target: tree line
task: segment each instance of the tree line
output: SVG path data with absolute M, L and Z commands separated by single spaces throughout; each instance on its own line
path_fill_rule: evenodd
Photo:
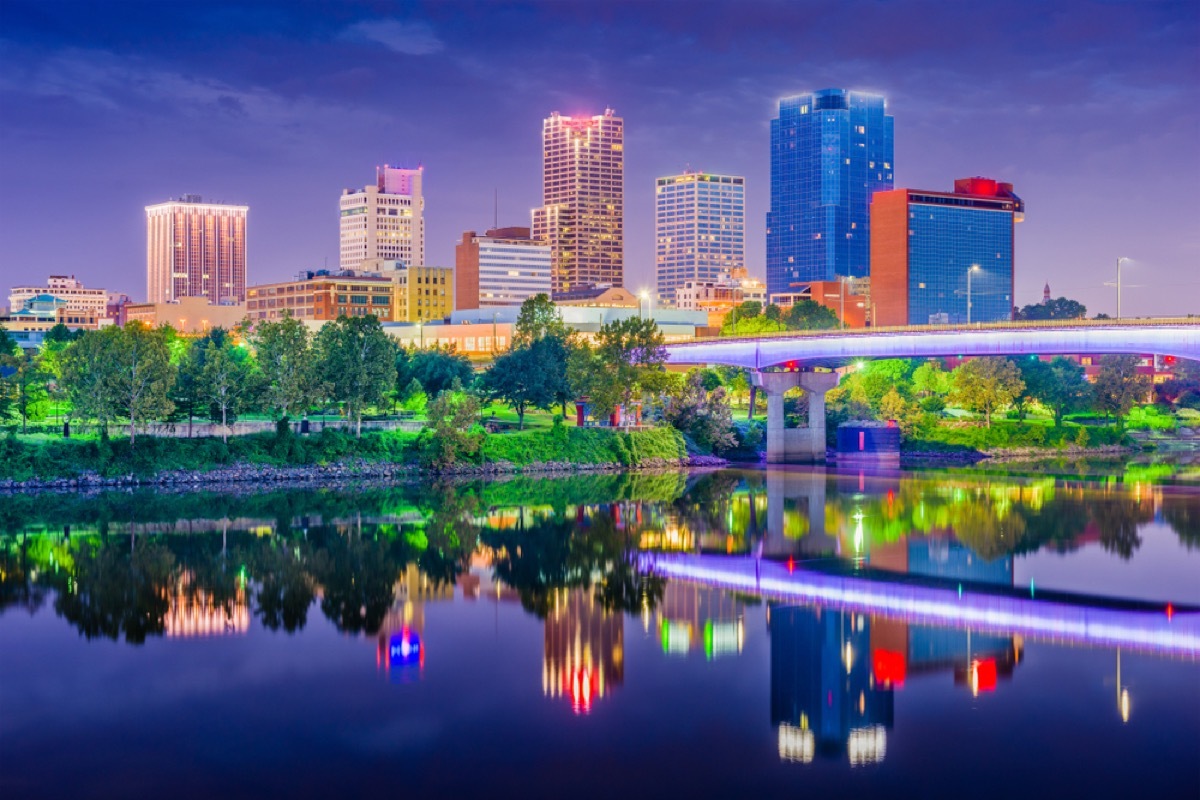
M 651 319 L 631 318 L 607 323 L 588 341 L 566 327 L 551 300 L 543 293 L 522 305 L 510 350 L 498 356 L 490 367 L 478 375 L 466 356 L 445 348 L 403 348 L 389 337 L 376 317 L 343 317 L 325 324 L 316 334 L 291 316 L 227 331 L 216 327 L 200 337 L 187 337 L 166 326 L 153 328 L 137 323 L 74 334 L 60 326 L 51 331 L 39 351 L 24 351 L 0 328 L 0 394 L 0 420 L 18 419 L 23 426 L 46 418 L 55 405 L 70 420 L 94 422 L 106 437 L 113 425 L 126 424 L 131 440 L 149 422 L 206 419 L 227 427 L 241 415 L 256 412 L 284 422 L 335 405 L 358 433 L 368 412 L 407 409 L 462 425 L 475 418 L 481 401 L 496 400 L 514 408 L 521 427 L 529 409 L 557 410 L 565 416 L 567 402 L 586 395 L 597 416 L 610 414 L 620 405 L 670 388 L 663 337 Z
M 1061 427 L 1067 415 L 1089 411 L 1117 421 L 1120 426 L 1133 407 L 1152 398 L 1152 378 L 1139 371 L 1140 357 L 1128 355 L 1103 356 L 1094 381 L 1087 380 L 1085 367 L 1075 360 L 1060 356 L 1047 362 L 1033 355 L 1027 358 L 982 357 L 969 360 L 948 371 L 941 360 L 886 359 L 874 361 L 847 375 L 827 397 L 833 410 L 842 417 L 896 419 L 905 433 L 912 434 L 935 423 L 950 405 L 982 416 L 986 427 L 990 427 L 995 413 L 1010 408 L 1018 421 L 1025 421 L 1032 408 L 1039 407 L 1052 416 L 1055 427 Z

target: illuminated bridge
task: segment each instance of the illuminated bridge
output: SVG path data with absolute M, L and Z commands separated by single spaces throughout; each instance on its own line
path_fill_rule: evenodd
M 668 362 L 675 364 L 718 364 L 752 369 L 755 385 L 766 391 L 768 399 L 767 461 L 825 460 L 825 393 L 837 386 L 838 375 L 827 370 L 861 358 L 892 358 L 1104 354 L 1165 355 L 1200 361 L 1200 317 L 1160 319 L 999 323 L 969 326 L 920 326 L 815 332 L 791 332 L 753 337 L 731 337 L 667 345 Z M 784 425 L 783 392 L 796 387 L 804 388 L 809 407 L 809 428 L 787 430 Z
M 784 603 L 821 606 L 919 624 L 970 629 L 1096 647 L 1129 649 L 1194 659 L 1200 658 L 1200 612 L 1142 603 L 1119 603 L 1057 593 L 1049 598 L 1030 597 L 1015 591 L 961 591 L 957 588 L 815 571 L 754 558 L 706 555 L 644 554 L 643 567 L 665 577 L 755 595 Z

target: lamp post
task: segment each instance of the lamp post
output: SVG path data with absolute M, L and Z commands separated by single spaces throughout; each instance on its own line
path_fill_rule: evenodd
M 647 316 L 650 312 L 650 297 L 647 290 L 642 290 L 639 295 L 639 318 L 643 318 L 642 305 L 645 301 L 647 308 Z
M 1133 260 L 1125 257 L 1119 257 L 1117 260 L 1117 277 L 1116 286 L 1117 296 L 1116 319 L 1120 320 L 1122 316 L 1121 302 L 1122 286 L 1121 268 L 1123 262 Z
M 972 299 L 972 276 L 974 272 L 982 271 L 978 264 L 972 264 L 967 272 L 967 324 L 971 325 L 972 309 L 973 302 Z
M 424 331 L 422 322 L 418 321 L 417 323 L 417 327 L 420 338 L 420 345 L 421 349 L 424 349 Z

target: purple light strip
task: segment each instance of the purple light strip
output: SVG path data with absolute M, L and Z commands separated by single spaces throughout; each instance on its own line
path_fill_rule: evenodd
M 999 329 L 965 329 L 953 331 L 924 331 L 780 336 L 681 343 L 667 346 L 668 360 L 674 363 L 717 363 L 753 368 L 761 368 L 794 360 L 802 362 L 825 359 L 888 358 L 950 356 L 1107 354 L 1111 353 L 1171 355 L 1200 361 L 1200 324 L 1177 324 L 1126 324 L 1110 327 Z
M 905 584 L 890 584 L 862 578 L 828 575 L 798 569 L 790 574 L 785 565 L 769 562 L 744 558 L 698 555 L 644 554 L 642 567 L 664 576 L 775 599 L 810 603 L 918 623 L 969 628 L 1109 648 L 1120 647 L 1200 659 L 1200 614 L 1177 614 L 1172 618 L 1154 613 L 1081 606 L 1016 597 L 965 593 L 960 596 L 955 590 Z

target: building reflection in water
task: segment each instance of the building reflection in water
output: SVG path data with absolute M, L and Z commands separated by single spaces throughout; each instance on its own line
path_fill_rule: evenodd
M 594 702 L 622 684 L 624 677 L 624 619 L 622 614 L 607 611 L 596 601 L 593 592 L 587 589 L 563 589 L 554 591 L 550 611 L 546 617 L 544 632 L 543 689 L 545 696 L 567 698 L 577 715 L 589 713 Z
M 243 577 L 239 575 L 233 595 L 224 601 L 217 600 L 212 592 L 195 586 L 195 575 L 189 571 L 184 571 L 168 591 L 169 608 L 163 619 L 163 629 L 165 637 L 198 637 L 237 634 L 244 634 L 248 631 L 250 622 L 250 611 Z
M 663 652 L 669 655 L 685 655 L 702 651 L 708 660 L 727 655 L 735 655 L 742 652 L 745 639 L 744 600 L 728 592 L 685 582 L 668 581 L 656 614 Z
M 834 758 L 846 751 L 853 765 L 882 761 L 886 748 L 886 730 L 891 728 L 893 716 L 893 689 L 891 684 L 875 684 L 871 660 L 871 621 L 864 615 L 795 606 L 771 606 L 768 614 L 771 648 L 771 721 L 779 730 L 780 758 L 807 763 L 817 754 Z
M 998 679 L 1011 676 L 1024 647 L 1020 637 L 978 634 L 972 630 L 915 625 L 899 620 L 812 607 L 772 605 L 768 617 L 771 646 L 771 720 L 778 729 L 779 754 L 782 760 L 810 763 L 816 755 L 837 757 L 844 753 L 852 766 L 881 762 L 886 754 L 887 732 L 893 727 L 894 691 L 916 675 L 950 671 L 956 685 L 967 687 L 973 695 L 996 689 Z M 955 540 L 934 538 L 900 541 L 873 549 L 870 566 L 907 574 L 980 584 L 1012 586 L 1012 557 L 985 560 Z
M 425 604 L 453 599 L 454 584 L 434 581 L 420 571 L 416 563 L 408 563 L 395 585 L 393 603 L 384 619 L 377 636 L 376 663 L 378 668 L 388 672 L 401 671 L 393 674 L 397 677 L 413 669 L 423 669 L 426 649 L 425 630 Z

